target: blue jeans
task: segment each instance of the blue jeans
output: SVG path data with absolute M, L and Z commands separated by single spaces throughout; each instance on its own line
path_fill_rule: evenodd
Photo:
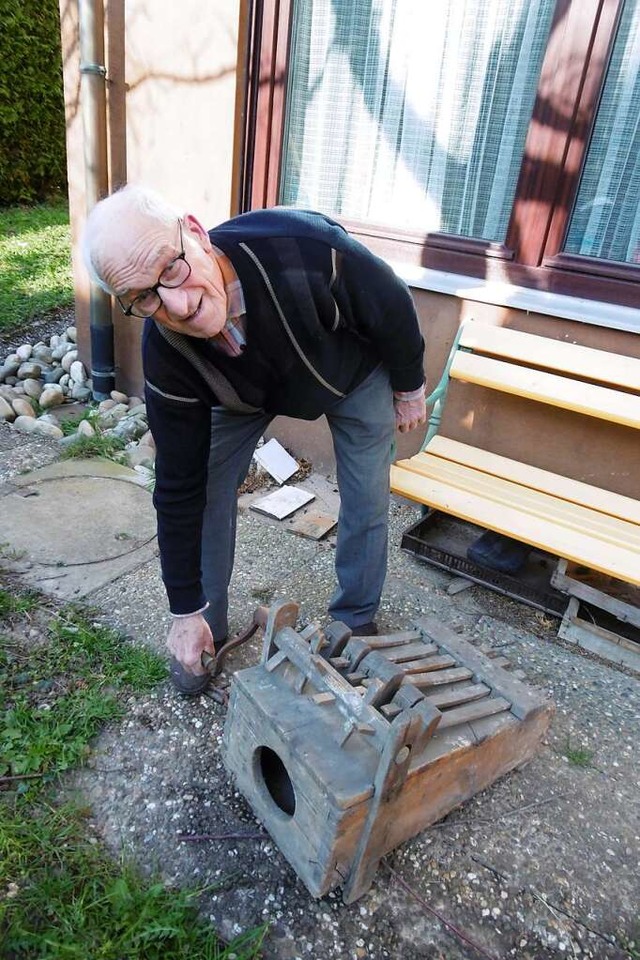
M 329 616 L 353 627 L 370 622 L 377 612 L 386 574 L 387 554 L 389 493 L 389 471 L 395 426 L 392 392 L 386 370 L 380 365 L 358 388 L 331 407 L 326 416 L 333 440 L 341 505 L 339 512 L 335 567 L 338 584 L 329 607 Z M 246 477 L 256 445 L 273 417 L 266 414 L 237 414 L 220 407 L 212 410 L 212 434 L 208 473 L 207 502 L 203 519 L 202 562 L 203 588 L 211 606 L 205 614 L 216 641 L 228 634 L 228 588 L 234 564 L 238 488 Z

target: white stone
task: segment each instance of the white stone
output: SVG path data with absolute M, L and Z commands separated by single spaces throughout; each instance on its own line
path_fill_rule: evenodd
M 74 383 L 82 385 L 86 383 L 87 379 L 87 374 L 84 366 L 82 362 L 77 360 L 70 365 L 69 374 Z
M 134 406 L 130 406 L 128 411 L 130 416 L 139 416 L 146 417 L 146 404 L 143 402 Z
M 32 346 L 26 342 L 17 348 L 16 353 L 21 362 L 28 361 L 32 354 Z
M 29 361 L 24 361 L 20 366 L 17 372 L 17 377 L 22 380 L 30 378 L 39 379 L 42 373 L 42 368 L 39 364 Z
M 75 326 L 69 326 L 65 332 L 66 337 L 71 341 L 75 343 L 77 336 L 77 331 Z
M 53 334 L 50 338 L 49 342 L 51 349 L 55 349 L 63 342 L 61 336 Z
M 97 435 L 94 428 L 89 421 L 85 419 L 78 424 L 77 433 L 82 436 L 91 437 Z
M 115 390 L 111 390 L 110 397 L 118 404 L 126 404 L 128 401 L 128 397 L 125 393 Z
M 146 445 L 150 447 L 155 451 L 156 447 L 154 439 L 152 434 L 149 429 L 140 439 L 140 445 Z
M 7 359 L 0 369 L 0 381 L 4 381 L 7 377 L 16 375 L 20 365 L 20 361 L 16 359 L 15 361 Z
M 61 361 L 67 353 L 75 349 L 73 344 L 63 342 L 52 348 L 51 353 L 53 361 Z
M 50 348 L 43 344 L 42 345 L 38 345 L 33 348 L 33 357 L 34 359 L 46 364 L 51 364 L 53 360 L 52 352 Z
M 11 404 L 2 396 L 0 396 L 0 420 L 10 422 L 14 421 L 16 416 L 15 412 Z
M 108 412 L 116 406 L 116 401 L 112 399 L 105 399 L 99 403 L 98 408 L 98 413 L 100 414 Z
M 22 416 L 18 416 L 13 423 L 13 427 L 20 432 L 25 433 L 30 433 L 34 432 L 38 421 L 34 417 Z
M 64 394 L 62 388 L 57 384 L 49 384 L 43 391 L 39 399 L 40 406 L 45 409 L 62 404 L 64 401 Z
M 67 374 L 70 372 L 71 365 L 78 359 L 78 352 L 75 348 L 65 353 L 61 360 L 61 365 Z
M 34 399 L 38 399 L 43 391 L 43 384 L 38 379 L 28 378 L 21 382 L 26 395 Z
M 58 383 L 62 390 L 68 387 L 71 379 L 69 374 L 65 372 L 60 378 Z
M 59 426 L 51 424 L 50 422 L 38 419 L 34 421 L 35 425 L 33 432 L 38 434 L 56 439 L 60 439 L 65 435 Z
M 91 392 L 86 384 L 74 383 L 70 386 L 70 394 L 73 399 L 83 402 L 90 400 L 91 396 Z
M 16 397 L 12 402 L 13 409 L 18 417 L 21 416 L 36 417 L 35 411 L 29 400 L 24 397 Z
M 16 388 L 12 386 L 5 384 L 0 384 L 0 396 L 9 401 L 13 400 L 17 393 Z
M 133 468 L 140 466 L 149 468 L 153 467 L 155 456 L 155 452 L 149 447 L 145 445 L 139 444 L 127 451 L 126 458 L 129 466 Z
M 116 405 L 109 410 L 103 417 L 104 421 L 110 423 L 115 423 L 128 413 L 128 409 L 125 403 L 116 403 Z

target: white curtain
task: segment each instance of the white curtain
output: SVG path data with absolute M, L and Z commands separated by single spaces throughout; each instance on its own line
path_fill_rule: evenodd
M 281 203 L 417 232 L 437 231 L 501 242 L 505 237 L 546 43 L 556 0 L 295 0 Z
M 640 263 L 640 0 L 626 0 L 622 13 L 609 67 L 565 246 L 567 252 L 626 262 Z

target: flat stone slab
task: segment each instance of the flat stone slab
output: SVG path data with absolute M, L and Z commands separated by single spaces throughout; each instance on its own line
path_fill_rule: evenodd
M 147 478 L 112 461 L 92 459 L 62 461 L 14 478 L 0 489 L 0 523 L 3 563 L 22 578 L 26 584 L 63 599 L 77 599 L 85 596 L 117 577 L 138 567 L 156 553 L 156 520 Z

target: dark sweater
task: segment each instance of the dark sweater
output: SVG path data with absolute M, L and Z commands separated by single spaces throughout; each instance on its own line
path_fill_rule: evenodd
M 169 332 L 151 320 L 146 321 L 143 339 L 143 358 L 149 423 L 157 446 L 155 503 L 163 577 L 173 613 L 188 613 L 205 605 L 200 578 L 200 545 L 210 439 L 210 409 L 221 404 L 245 413 L 255 409 L 310 420 L 319 417 L 362 382 L 381 362 L 387 367 L 394 391 L 415 391 L 423 381 L 423 344 L 410 292 L 387 265 L 354 240 L 337 224 L 320 214 L 277 208 L 244 214 L 210 231 L 211 242 L 228 256 L 242 284 L 246 307 L 247 348 L 240 358 L 223 355 L 206 341 Z

